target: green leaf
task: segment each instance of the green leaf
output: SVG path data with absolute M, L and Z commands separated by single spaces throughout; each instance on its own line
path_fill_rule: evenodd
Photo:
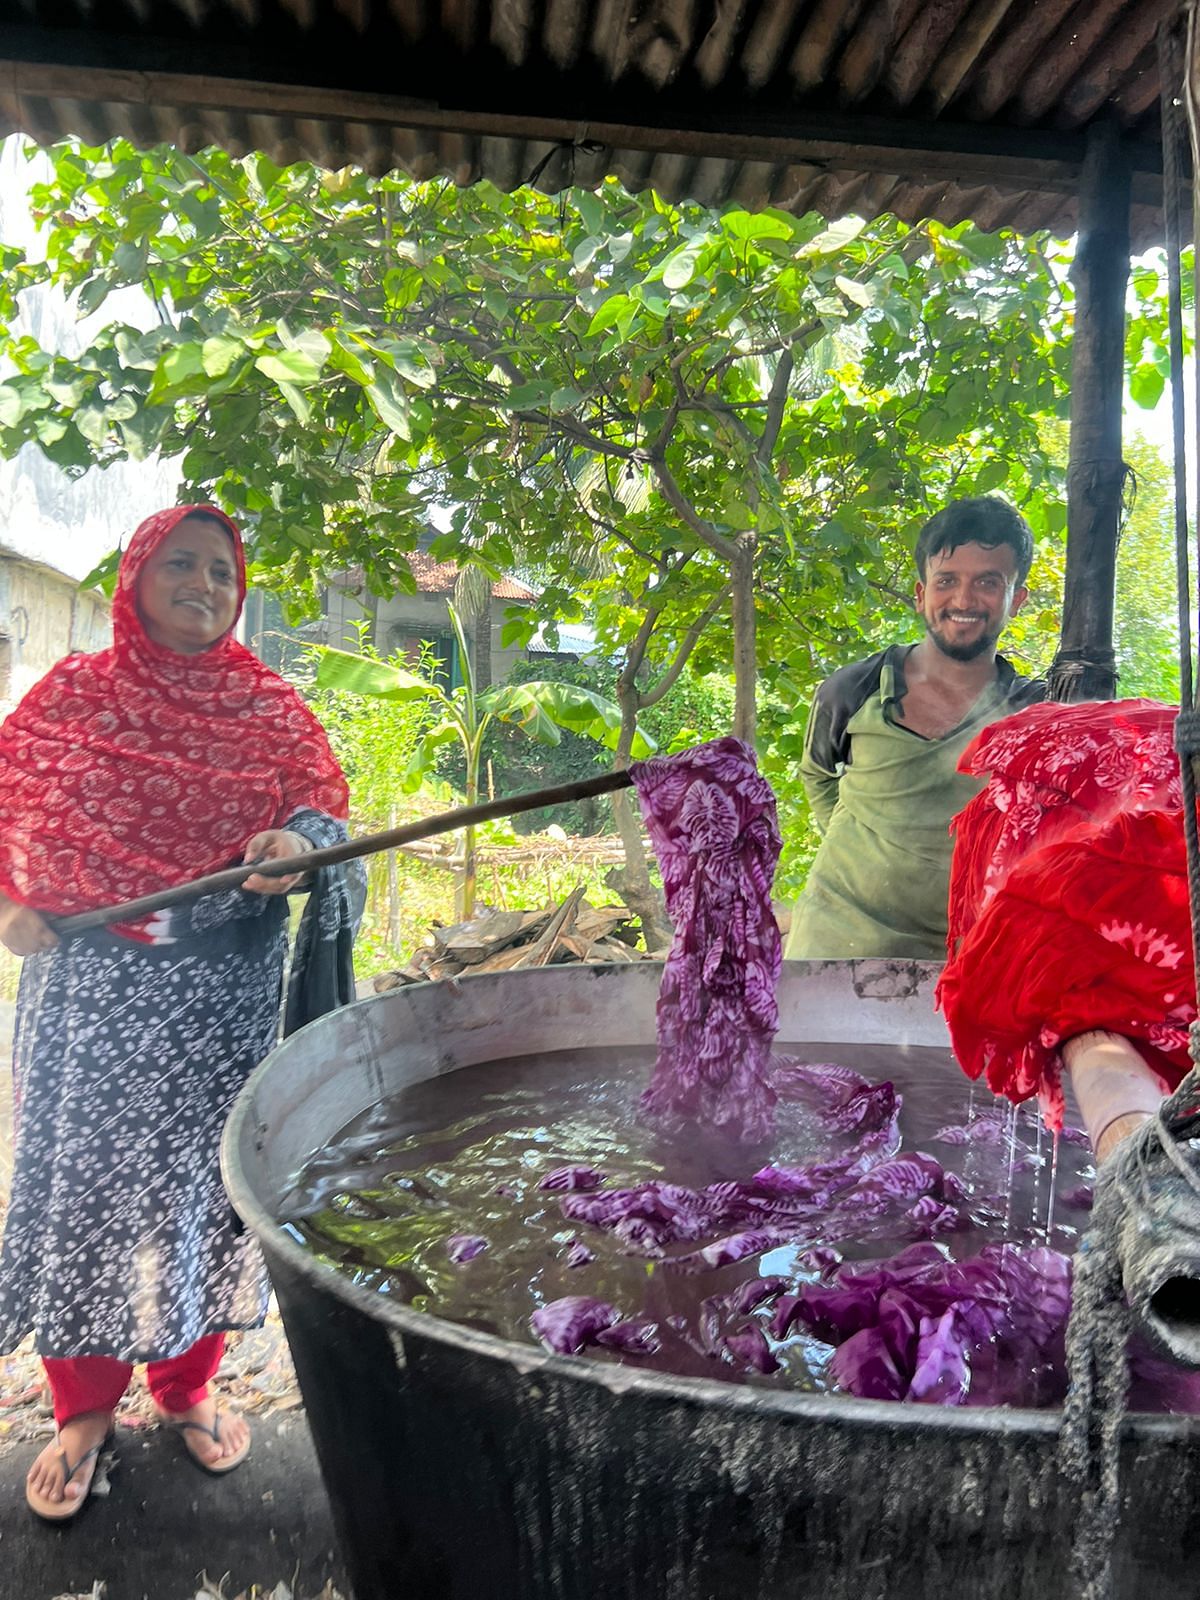
M 860 282 L 842 275 L 836 275 L 834 281 L 838 289 L 850 300 L 861 308 L 870 308 L 877 298 L 876 293 L 870 284 Z
M 603 241 L 600 237 L 593 235 L 582 240 L 576 247 L 572 256 L 573 263 L 576 269 L 582 272 L 589 267 L 597 252 L 601 248 Z
M 83 284 L 78 292 L 77 305 L 80 317 L 86 317 L 97 311 L 107 298 L 113 287 L 113 283 L 106 274 L 101 273 L 93 277 Z
M 282 350 L 264 353 L 256 358 L 254 365 L 265 376 L 278 384 L 292 383 L 302 387 L 311 385 L 319 379 L 321 368 L 304 352 L 297 350 Z
M 81 590 L 98 589 L 110 598 L 115 591 L 122 550 L 118 548 L 110 552 L 78 583 Z
M 401 438 L 407 440 L 411 437 L 408 399 L 403 390 L 398 387 L 393 377 L 385 369 L 364 390 L 369 402 L 385 425 Z
M 597 310 L 587 329 L 587 338 L 600 333 L 616 325 L 626 311 L 630 309 L 631 303 L 628 296 L 622 293 L 617 293 L 609 296 Z
M 428 777 L 436 771 L 440 749 L 462 739 L 461 731 L 454 721 L 446 721 L 424 734 L 417 743 L 401 775 L 400 787 L 404 793 L 414 793 Z
M 1135 368 L 1129 378 L 1129 389 L 1131 397 L 1138 406 L 1151 411 L 1156 407 L 1164 392 L 1166 380 L 1156 365 L 1142 364 Z
M 520 411 L 539 409 L 548 403 L 554 391 L 554 386 L 548 382 L 535 381 L 512 386 L 508 393 L 507 400 L 511 409 Z
M 23 399 L 19 390 L 8 384 L 0 384 L 0 426 L 9 427 L 15 426 L 19 421 L 23 412 Z
M 169 338 L 171 331 L 164 327 L 156 327 L 143 334 L 128 328 L 119 328 L 114 335 L 114 345 L 123 364 L 127 367 L 149 371 L 156 369 L 163 345 Z
M 800 253 L 804 256 L 808 257 L 839 252 L 860 235 L 866 226 L 865 219 L 848 216 L 839 219 L 820 232 L 803 247 Z
M 673 291 L 681 289 L 691 282 L 696 270 L 699 257 L 709 241 L 706 235 L 701 235 L 691 240 L 671 254 L 664 264 L 661 276 L 664 286 Z
M 752 213 L 741 210 L 725 212 L 721 219 L 721 228 L 737 239 L 748 240 L 767 238 L 792 239 L 795 233 L 795 225 L 792 220 L 776 212 L 768 211 Z
M 123 442 L 131 457 L 136 460 L 147 460 L 158 447 L 163 435 L 173 418 L 173 409 L 167 406 L 157 407 L 142 405 L 135 414 L 120 423 L 118 429 Z
M 534 681 L 525 683 L 494 686 L 478 696 L 480 709 L 502 721 L 515 723 L 541 744 L 556 745 L 561 741 L 560 729 L 566 729 L 596 739 L 610 749 L 615 749 L 620 734 L 621 712 L 616 704 L 591 690 L 563 682 Z M 632 754 L 640 759 L 653 753 L 656 747 L 639 728 L 635 736 Z
M 202 345 L 197 342 L 187 342 L 167 349 L 159 359 L 150 392 L 152 400 L 161 400 L 170 391 L 186 385 L 193 379 L 203 375 Z
M 240 339 L 223 335 L 205 339 L 201 348 L 201 358 L 203 370 L 208 377 L 218 378 L 224 376 L 244 352 L 245 346 Z
M 108 420 L 102 405 L 93 403 L 79 407 L 74 413 L 73 420 L 78 431 L 88 443 L 98 450 L 103 446 L 109 434 Z
M 314 646 L 318 659 L 316 681 L 317 687 L 333 689 L 389 700 L 409 700 L 423 697 L 438 697 L 442 693 L 438 687 L 406 669 L 326 646 Z
M 48 377 L 43 384 L 46 391 L 63 409 L 71 410 L 78 406 L 94 381 L 85 374 L 77 373 L 68 378 Z
M 399 375 L 415 386 L 424 389 L 432 388 L 437 380 L 437 373 L 424 348 L 414 340 L 371 340 L 369 346 L 393 367 Z
M 572 387 L 565 386 L 553 391 L 548 402 L 548 408 L 551 413 L 559 413 L 571 411 L 577 407 L 584 397 L 580 391 Z
M 279 381 L 278 387 L 295 416 L 302 426 L 307 426 L 311 420 L 312 414 L 312 407 L 304 392 L 292 383 L 285 381 Z
M 335 338 L 330 352 L 328 364 L 336 370 L 340 371 L 364 388 L 368 387 L 374 380 L 374 367 L 362 359 L 358 350 L 354 348 L 345 335 L 338 334 Z
M 982 466 L 976 475 L 974 487 L 976 493 L 985 493 L 1000 487 L 1007 481 L 1009 474 L 1009 463 L 1001 459 L 993 459 Z

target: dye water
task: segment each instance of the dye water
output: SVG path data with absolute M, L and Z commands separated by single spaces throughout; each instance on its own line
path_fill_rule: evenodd
M 364 1286 L 401 1297 L 419 1310 L 508 1338 L 529 1341 L 534 1313 L 568 1296 L 593 1298 L 654 1331 L 650 1349 L 592 1350 L 589 1355 L 735 1381 L 824 1389 L 838 1386 L 832 1346 L 802 1326 L 771 1334 L 773 1302 L 828 1277 L 833 1263 L 886 1260 L 924 1236 L 949 1258 L 966 1261 L 990 1244 L 1021 1252 L 1044 1245 L 1069 1255 L 1086 1220 L 1091 1154 L 1077 1139 L 1052 1147 L 1032 1112 L 1013 1112 L 981 1093 L 973 1095 L 946 1050 L 847 1044 L 806 1046 L 804 1062 L 841 1062 L 874 1084 L 892 1081 L 902 1097 L 899 1156 L 922 1152 L 946 1174 L 944 1182 L 923 1180 L 941 1199 L 914 1214 L 910 1194 L 861 1214 L 836 1210 L 725 1265 L 709 1266 L 696 1252 L 730 1230 L 728 1223 L 656 1250 L 563 1214 L 564 1193 L 540 1186 L 560 1169 L 592 1168 L 596 1196 L 659 1181 L 700 1191 L 711 1185 L 744 1184 L 759 1170 L 844 1161 L 856 1149 L 861 1129 L 833 1133 L 818 1107 L 784 1097 L 770 1144 L 749 1148 L 692 1128 L 672 1137 L 643 1120 L 637 1108 L 654 1052 L 582 1050 L 472 1067 L 413 1086 L 350 1125 L 307 1165 L 285 1210 L 289 1227 L 311 1250 Z M 755 1278 L 777 1280 L 776 1293 L 747 1312 L 731 1345 L 715 1331 L 735 1325 L 721 1301 Z M 1049 1403 L 1060 1397 L 1058 1372 L 1021 1389 L 1021 1399 Z M 737 1358 L 747 1331 L 770 1351 L 771 1363 Z

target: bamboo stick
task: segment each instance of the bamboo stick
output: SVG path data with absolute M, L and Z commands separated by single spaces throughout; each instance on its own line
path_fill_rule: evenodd
M 253 874 L 276 878 L 316 870 L 474 824 L 615 791 L 633 784 L 632 773 L 627 769 L 606 773 L 593 778 L 523 793 L 516 796 L 453 809 L 411 824 L 273 862 L 245 863 L 120 904 L 60 917 L 45 916 L 46 923 L 60 936 L 120 922 L 132 921 L 164 908 L 204 895 L 239 887 Z

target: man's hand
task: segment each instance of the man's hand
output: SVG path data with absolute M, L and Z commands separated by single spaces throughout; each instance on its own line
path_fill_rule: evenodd
M 12 954 L 23 957 L 52 948 L 59 943 L 59 939 L 42 917 L 34 910 L 0 896 L 0 941 Z
M 243 858 L 245 863 L 267 860 L 282 860 L 308 852 L 313 848 L 307 839 L 290 831 L 275 829 L 258 833 L 248 841 Z M 248 891 L 272 895 L 285 894 L 301 882 L 304 873 L 296 873 L 281 877 L 270 877 L 259 874 L 252 874 L 242 886 Z

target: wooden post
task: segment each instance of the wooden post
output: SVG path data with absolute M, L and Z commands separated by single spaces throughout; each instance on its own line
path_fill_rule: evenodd
M 1130 166 L 1115 125 L 1105 121 L 1091 126 L 1081 180 L 1079 239 L 1072 274 L 1076 297 L 1071 386 L 1071 420 L 1068 479 L 1068 534 L 1061 646 L 1048 675 L 1052 699 L 1069 702 L 1113 697 L 1116 687 L 1113 626 L 1117 549 L 1127 468 L 1122 459 L 1121 419 L 1124 379 L 1125 299 L 1130 259 Z

